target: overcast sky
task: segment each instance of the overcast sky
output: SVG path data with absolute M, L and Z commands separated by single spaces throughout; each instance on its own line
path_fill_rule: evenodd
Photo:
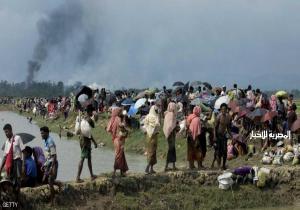
M 79 80 L 85 83 L 96 83 L 109 87 L 149 87 L 165 85 L 169 86 L 176 80 L 191 81 L 197 80 L 210 82 L 215 85 L 231 85 L 235 82 L 244 87 L 251 83 L 256 87 L 264 89 L 288 89 L 299 88 L 300 72 L 300 0 L 228 0 L 224 1 L 214 0 L 74 0 L 65 1 L 61 0 L 42 1 L 37 0 L 0 0 L 0 80 L 17 81 L 25 81 L 27 74 L 27 61 L 33 59 L 34 50 L 41 37 L 37 22 L 52 23 L 58 21 L 62 21 L 64 28 L 61 23 L 57 29 L 51 24 L 45 25 L 47 31 L 47 26 L 51 25 L 51 33 L 56 39 L 47 46 L 48 57 L 43 61 L 41 69 L 36 76 L 35 80 L 61 80 L 69 84 Z M 70 20 L 62 20 L 58 18 L 51 22 L 51 18 L 65 11 Z M 50 40 L 48 32 L 42 40 Z M 73 18 L 74 14 L 78 14 L 78 19 Z

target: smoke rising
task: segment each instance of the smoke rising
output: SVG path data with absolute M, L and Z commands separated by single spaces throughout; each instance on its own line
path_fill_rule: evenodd
M 85 40 L 78 54 L 78 63 L 82 65 L 86 64 L 88 60 L 92 53 L 93 40 L 93 36 L 84 31 L 83 22 L 83 12 L 81 3 L 75 0 L 73 1 L 68 1 L 56 9 L 51 13 L 37 22 L 37 27 L 39 38 L 37 43 L 34 49 L 33 56 L 32 60 L 28 62 L 28 67 L 27 84 L 32 83 L 37 73 L 42 67 L 42 65 L 47 59 L 52 50 L 61 55 L 65 53 L 66 46 L 65 45 L 67 41 L 73 38 L 80 32 L 85 34 Z

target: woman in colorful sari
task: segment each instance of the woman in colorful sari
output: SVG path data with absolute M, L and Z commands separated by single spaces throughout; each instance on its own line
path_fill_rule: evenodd
M 147 175 L 148 174 L 151 173 L 155 173 L 153 167 L 157 162 L 156 152 L 157 148 L 157 141 L 159 132 L 160 124 L 158 109 L 156 105 L 153 105 L 150 109 L 149 114 L 145 117 L 144 121 L 144 125 L 146 130 L 147 138 L 147 158 L 148 164 L 145 171 Z
M 121 173 L 121 176 L 125 176 L 126 171 L 128 171 L 128 167 L 125 156 L 124 149 L 125 140 L 127 136 L 127 132 L 121 119 L 122 109 L 118 107 L 112 109 L 112 115 L 107 127 L 107 132 L 111 133 L 115 151 L 115 156 L 114 169 L 113 176 L 115 176 L 116 170 L 120 169 Z
M 174 102 L 170 102 L 168 105 L 167 111 L 165 113 L 164 124 L 163 131 L 166 138 L 168 142 L 168 150 L 166 163 L 165 170 L 166 171 L 170 169 L 168 167 L 169 163 L 173 163 L 173 170 L 177 169 L 176 168 L 175 164 L 176 160 L 176 144 L 175 146 L 176 134 L 177 122 L 176 118 L 177 112 L 177 107 L 175 103 Z
M 187 139 L 187 157 L 189 164 L 189 169 L 193 169 L 195 168 L 194 163 L 194 161 L 197 161 L 198 165 L 198 169 L 199 169 L 203 168 L 202 164 L 203 158 L 201 144 L 200 140 L 201 128 L 201 124 L 200 117 L 201 109 L 198 105 L 193 108 L 193 113 L 188 116 L 187 121 L 188 136 Z

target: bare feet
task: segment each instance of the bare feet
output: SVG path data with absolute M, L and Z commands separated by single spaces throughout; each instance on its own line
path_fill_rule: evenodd
M 76 181 L 76 183 L 83 183 L 85 181 L 79 178 L 77 178 Z
M 152 169 L 151 171 L 150 169 L 150 174 L 155 174 L 157 172 Z
M 205 168 L 201 165 L 202 166 L 198 166 L 198 170 L 204 170 Z
M 171 169 L 167 167 L 163 170 L 166 172 L 171 170 Z

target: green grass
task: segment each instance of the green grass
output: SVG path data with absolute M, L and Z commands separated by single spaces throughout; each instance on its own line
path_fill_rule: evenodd
M 297 106 L 297 114 L 300 114 L 300 99 L 296 99 L 298 100 L 295 100 L 295 102 Z
M 260 190 L 251 185 L 247 185 L 241 186 L 235 189 L 226 191 L 221 190 L 216 186 L 206 186 L 204 187 L 197 185 L 174 184 L 170 183 L 162 186 L 152 188 L 148 191 L 139 193 L 134 196 L 129 196 L 118 192 L 112 203 L 112 209 L 143 209 L 147 210 L 166 209 L 170 209 L 179 210 L 183 209 L 188 210 L 199 209 L 208 210 L 239 209 L 259 207 L 267 207 L 292 205 L 293 197 L 283 190 L 273 190 L 269 189 L 265 190 Z

